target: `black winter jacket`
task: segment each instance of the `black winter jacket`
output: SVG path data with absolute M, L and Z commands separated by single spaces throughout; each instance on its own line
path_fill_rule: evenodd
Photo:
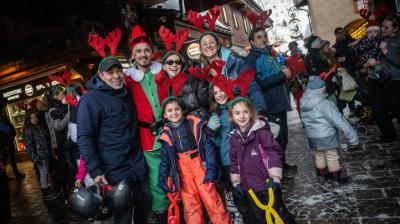
M 139 139 L 137 125 L 136 112 L 132 102 L 131 95 L 125 87 L 120 90 L 114 90 L 104 82 L 97 76 L 94 76 L 87 84 L 88 91 L 79 101 L 77 116 L 77 132 L 79 149 L 86 163 L 86 168 L 89 174 L 94 178 L 100 175 L 105 175 L 106 179 L 112 184 L 116 184 L 125 179 L 132 179 L 138 181 L 144 180 L 145 176 L 145 164 L 143 154 L 139 147 Z

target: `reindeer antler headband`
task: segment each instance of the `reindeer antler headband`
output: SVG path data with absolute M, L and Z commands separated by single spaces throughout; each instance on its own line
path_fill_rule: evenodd
M 240 96 L 244 97 L 247 95 L 247 91 L 250 84 L 254 77 L 254 70 L 248 69 L 240 73 L 237 79 L 233 80 L 224 76 L 222 73 L 225 62 L 220 60 L 215 60 L 210 66 L 210 68 L 190 68 L 189 73 L 193 76 L 197 78 L 205 80 L 221 89 L 227 94 L 230 99 L 235 99 L 235 84 L 237 87 L 240 91 Z M 210 76 L 212 69 L 216 73 L 214 76 Z
M 253 11 L 250 9 L 246 8 L 246 16 L 247 16 L 249 21 L 253 26 L 254 27 L 263 27 L 272 13 L 272 11 L 271 9 L 263 11 L 260 15 L 258 15 Z
M 105 52 L 105 47 L 108 46 L 110 50 L 111 55 L 114 56 L 116 55 L 117 49 L 119 42 L 121 39 L 122 35 L 122 31 L 118 27 L 116 28 L 110 32 L 106 38 L 103 38 L 96 33 L 90 33 L 89 36 L 88 42 L 91 47 L 92 47 L 104 58 L 107 56 Z
M 187 14 L 187 18 L 200 32 L 204 32 L 204 30 L 203 26 L 204 22 L 207 22 L 209 26 L 209 31 L 213 31 L 215 27 L 216 22 L 221 12 L 221 10 L 219 6 L 215 5 L 214 7 L 208 10 L 205 14 L 206 15 L 201 15 L 200 13 L 195 11 L 189 10 Z
M 175 51 L 178 52 L 180 51 L 184 43 L 185 43 L 189 36 L 189 32 L 190 32 L 188 28 L 184 28 L 175 34 L 170 30 L 164 26 L 160 26 L 159 30 L 159 34 L 166 47 L 167 51 L 172 51 L 172 45 L 175 41 Z

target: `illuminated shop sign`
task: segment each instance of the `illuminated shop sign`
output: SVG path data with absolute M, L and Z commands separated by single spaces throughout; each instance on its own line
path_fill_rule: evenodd
M 1 93 L 2 97 L 7 100 L 7 103 L 11 103 L 23 100 L 42 95 L 45 91 L 45 88 L 48 87 L 53 86 L 58 84 L 58 82 L 50 80 L 46 77 L 40 79 L 34 80 L 28 83 L 24 83 L 7 89 L 2 90 Z

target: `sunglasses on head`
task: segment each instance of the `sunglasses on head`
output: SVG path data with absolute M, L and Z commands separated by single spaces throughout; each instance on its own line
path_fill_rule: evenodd
M 175 60 L 177 61 L 172 60 L 169 60 L 165 61 L 165 64 L 170 65 L 170 66 L 174 64 L 175 63 L 177 65 L 183 65 L 183 61 L 181 60 Z

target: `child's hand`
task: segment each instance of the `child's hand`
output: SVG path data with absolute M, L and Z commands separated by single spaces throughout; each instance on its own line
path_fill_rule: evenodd
M 274 182 L 274 178 L 271 177 L 270 179 L 269 177 L 266 187 L 267 192 L 269 188 L 272 188 L 274 192 L 277 188 L 281 187 L 280 186 L 280 183 L 276 182 L 279 180 L 275 181 Z
M 82 187 L 82 181 L 78 179 L 75 181 L 75 187 L 78 188 Z
M 211 129 L 212 131 L 216 131 L 219 127 L 220 129 L 221 123 L 221 121 L 219 117 L 215 115 L 216 116 L 212 116 L 209 120 L 207 124 L 207 127 Z

